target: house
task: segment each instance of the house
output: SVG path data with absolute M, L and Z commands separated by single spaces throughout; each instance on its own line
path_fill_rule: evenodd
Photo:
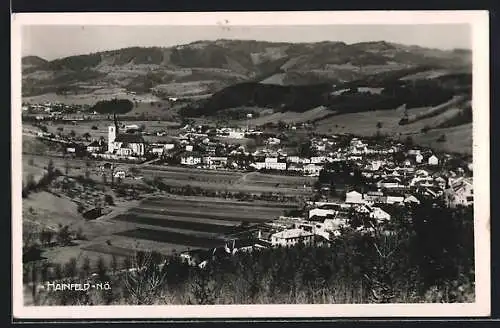
M 450 183 L 450 188 L 444 191 L 445 199 L 446 203 L 451 207 L 464 206 L 468 206 L 473 205 L 474 198 L 473 193 L 473 184 L 471 178 L 460 178 Z
M 288 163 L 279 161 L 277 157 L 266 157 L 264 161 L 265 162 L 257 162 L 252 165 L 254 167 L 259 170 L 263 169 L 270 170 L 286 170 L 286 164 Z
M 405 198 L 403 202 L 406 204 L 418 204 L 416 205 L 420 204 L 420 201 L 415 196 L 411 195 L 409 195 L 409 196 Z
M 104 149 L 104 145 L 101 141 L 95 140 L 88 144 L 86 148 L 87 152 L 92 153 L 96 153 L 100 152 Z
M 389 204 L 399 204 L 404 202 L 405 197 L 398 195 L 387 195 L 386 198 L 386 203 Z
M 346 193 L 346 198 L 345 202 L 347 203 L 354 204 L 362 204 L 364 203 L 363 196 L 362 194 L 354 190 L 353 191 Z
M 308 232 L 297 228 L 288 229 L 275 233 L 271 235 L 271 242 L 272 246 L 278 246 L 289 247 L 297 245 L 299 242 L 305 245 L 309 245 L 313 242 L 314 238 L 314 234 L 312 232 Z
M 372 218 L 373 218 L 380 222 L 383 221 L 387 221 L 391 219 L 391 218 L 390 214 L 389 214 L 380 208 L 378 207 L 371 207 L 371 212 L 369 213 L 369 217 Z
M 300 158 L 298 157 L 300 156 L 288 156 L 286 160 L 287 162 L 292 163 L 299 163 Z
M 271 137 L 266 140 L 266 144 L 271 145 L 279 145 L 281 141 L 280 139 Z
M 326 156 L 314 156 L 310 158 L 310 160 L 312 164 L 316 164 L 325 163 L 326 161 Z
M 180 256 L 182 262 L 186 263 L 191 266 L 198 266 L 202 263 L 208 260 L 211 256 L 210 251 L 199 249 L 201 250 L 194 250 L 181 253 Z
M 319 176 L 319 174 L 323 168 L 322 166 L 314 164 L 307 164 L 303 166 L 303 172 L 312 176 Z
M 195 152 L 185 152 L 181 157 L 181 164 L 183 165 L 187 165 L 191 166 L 200 164 L 202 162 L 202 158 L 201 155 Z
M 435 166 L 439 164 L 439 159 L 434 155 L 433 155 L 428 158 L 428 165 L 430 165 Z
M 296 172 L 304 172 L 304 168 L 303 164 L 293 163 L 295 162 L 289 162 L 287 166 L 287 170 L 289 171 Z
M 126 177 L 126 173 L 123 171 L 118 171 L 114 173 L 114 177 L 117 178 L 124 179 Z
M 210 168 L 213 169 L 227 166 L 228 158 L 226 157 L 205 156 L 204 156 L 202 160 L 202 163 L 206 165 Z
M 421 164 L 422 163 L 424 158 L 422 154 L 418 153 L 415 156 L 415 162 L 419 164 Z
M 383 203 L 385 199 L 384 200 L 384 196 L 383 192 L 379 191 L 371 191 L 363 195 L 363 198 L 367 204 Z
M 322 217 L 326 217 L 329 215 L 334 215 L 336 214 L 336 210 L 332 209 L 326 209 L 317 208 L 309 210 L 309 216 L 307 217 L 311 218 L 315 216 Z

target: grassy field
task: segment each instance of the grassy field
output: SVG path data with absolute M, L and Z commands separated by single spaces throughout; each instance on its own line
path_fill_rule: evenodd
M 336 113 L 321 106 L 301 113 L 297 112 L 278 112 L 267 115 L 263 115 L 257 118 L 252 119 L 248 120 L 248 124 L 251 126 L 263 125 L 267 123 L 276 123 L 280 121 L 287 123 L 301 123 L 316 120 L 331 114 Z M 247 122 L 245 121 L 240 121 L 239 123 L 240 125 L 245 124 L 246 126 Z
M 403 139 L 410 135 L 417 144 L 435 147 L 440 150 L 452 152 L 467 153 L 472 154 L 472 124 L 467 124 L 449 128 L 441 129 L 433 129 L 423 134 L 422 129 L 426 127 L 432 127 L 445 121 L 457 113 L 457 108 L 451 108 L 435 116 L 422 119 L 406 125 L 399 125 L 399 122 L 403 115 L 402 111 L 398 110 L 389 110 L 336 115 L 320 121 L 317 124 L 317 131 L 321 133 L 349 133 L 364 136 L 373 136 L 378 132 L 390 136 Z M 409 109 L 408 111 L 410 115 L 417 115 L 427 112 L 429 108 Z M 443 133 L 448 138 L 443 144 L 436 141 Z M 377 127 L 377 122 L 381 122 L 382 126 L 379 130 Z
M 146 103 L 153 101 L 162 101 L 159 98 L 150 94 L 136 95 L 129 94 L 123 89 L 115 88 L 117 89 L 101 89 L 91 93 L 74 95 L 58 95 L 54 93 L 49 93 L 41 95 L 27 97 L 23 97 L 22 101 L 34 104 L 39 104 L 48 102 L 55 103 L 61 103 L 71 105 L 73 104 L 78 105 L 94 104 L 99 101 L 117 98 L 122 99 L 127 99 L 131 101 L 136 101 Z

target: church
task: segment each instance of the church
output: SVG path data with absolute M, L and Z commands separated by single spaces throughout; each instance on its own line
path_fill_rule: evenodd
M 119 126 L 115 113 L 114 118 L 114 125 L 108 126 L 108 153 L 117 155 L 122 156 L 144 156 L 145 152 L 145 142 L 141 134 L 133 133 L 120 133 Z

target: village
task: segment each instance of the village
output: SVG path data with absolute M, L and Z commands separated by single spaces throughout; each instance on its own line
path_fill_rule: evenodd
M 217 254 L 234 254 L 239 251 L 248 251 L 277 246 L 289 247 L 299 243 L 309 245 L 327 245 L 342 233 L 343 229 L 350 226 L 361 233 L 374 233 L 377 228 L 390 221 L 395 209 L 407 209 L 420 204 L 423 200 L 438 201 L 451 208 L 473 205 L 472 162 L 450 154 L 440 153 L 405 142 L 376 138 L 362 138 L 350 135 L 310 135 L 295 148 L 291 147 L 286 135 L 280 131 L 270 132 L 261 127 L 243 128 L 216 127 L 186 124 L 167 142 L 146 142 L 144 135 L 164 136 L 166 131 L 149 131 L 146 125 L 122 124 L 114 114 L 112 125 L 107 126 L 107 138 L 91 139 L 61 133 L 36 132 L 38 138 L 64 143 L 65 156 L 110 161 L 116 163 L 146 163 L 161 166 L 178 166 L 187 169 L 205 169 L 218 171 L 258 172 L 282 175 L 312 177 L 317 179 L 313 193 L 303 208 L 292 215 L 285 215 L 269 218 L 269 222 L 250 226 L 241 233 L 226 236 L 226 245 L 212 249 L 195 249 L 180 253 L 188 263 L 202 267 Z M 113 172 L 115 179 L 143 178 L 118 169 Z M 370 225 L 363 224 L 352 227 L 353 214 L 370 219 Z M 51 116 L 51 120 L 61 119 Z

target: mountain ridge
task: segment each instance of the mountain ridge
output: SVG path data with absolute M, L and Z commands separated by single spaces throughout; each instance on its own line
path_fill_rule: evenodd
M 164 96 L 177 96 L 185 94 L 185 88 L 191 87 L 194 81 L 203 82 L 195 93 L 200 94 L 211 94 L 236 83 L 248 81 L 259 82 L 271 78 L 265 83 L 277 83 L 283 85 L 302 85 L 322 83 L 342 83 L 385 71 L 391 71 L 426 65 L 449 70 L 470 70 L 471 62 L 470 52 L 464 51 L 432 49 L 382 41 L 364 42 L 349 44 L 343 42 L 329 41 L 305 43 L 274 42 L 251 40 L 220 39 L 213 41 L 199 41 L 168 47 L 129 47 L 64 57 L 49 61 L 37 56 L 26 56 L 22 58 L 23 70 L 23 95 L 27 96 L 55 92 L 89 93 L 97 88 L 106 89 L 119 88 L 140 93 L 154 93 Z M 282 74 L 277 78 L 273 78 L 277 74 Z

